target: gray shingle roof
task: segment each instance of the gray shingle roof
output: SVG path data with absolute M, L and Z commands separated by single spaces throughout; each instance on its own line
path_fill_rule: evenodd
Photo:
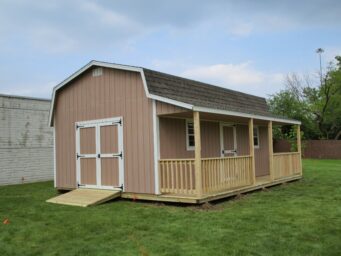
M 149 92 L 149 93 L 171 99 L 190 104 L 199 107 L 204 107 L 222 110 L 234 111 L 243 113 L 267 116 L 273 116 L 269 111 L 265 98 L 255 96 L 216 86 L 196 81 L 159 72 L 147 69 L 144 68 L 144 72 Z

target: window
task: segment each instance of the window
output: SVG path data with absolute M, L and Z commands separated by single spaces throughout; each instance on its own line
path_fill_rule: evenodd
M 253 134 L 254 146 L 255 148 L 259 148 L 259 131 L 258 127 L 255 127 L 253 130 Z
M 186 138 L 187 150 L 194 150 L 195 146 L 194 131 L 194 126 L 193 121 L 189 120 L 186 120 Z

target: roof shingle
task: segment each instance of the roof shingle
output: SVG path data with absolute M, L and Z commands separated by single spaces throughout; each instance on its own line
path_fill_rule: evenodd
M 196 106 L 197 107 L 204 107 L 222 110 L 234 111 L 243 113 L 267 116 L 272 116 L 267 105 L 265 98 L 259 97 L 220 87 L 192 80 L 167 74 L 147 69 L 144 68 L 144 72 L 149 92 L 149 93 L 171 99 Z

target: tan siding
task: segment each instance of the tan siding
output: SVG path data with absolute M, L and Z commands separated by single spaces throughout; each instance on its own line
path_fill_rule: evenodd
M 74 188 L 76 184 L 75 133 L 75 122 L 80 121 L 99 119 L 123 116 L 124 129 L 125 171 L 125 188 L 127 192 L 154 193 L 153 139 L 152 110 L 152 101 L 146 98 L 141 78 L 139 73 L 103 68 L 103 76 L 92 77 L 92 71 L 90 70 L 79 77 L 70 84 L 57 93 L 55 117 L 56 137 L 56 149 L 57 187 L 64 188 Z
M 159 126 L 160 128 L 160 159 L 185 158 L 194 158 L 194 151 L 188 151 L 186 147 L 186 123 L 185 119 L 167 118 L 160 118 Z M 202 157 L 220 157 L 220 143 L 219 122 L 213 122 L 201 121 L 201 131 Z
M 186 138 L 185 123 L 185 119 L 165 118 L 159 118 L 159 126 L 160 148 L 160 159 L 181 158 L 194 158 L 194 151 L 186 151 Z
M 255 166 L 256 176 L 261 176 L 270 174 L 269 173 L 269 161 L 268 159 L 269 155 L 268 150 L 268 146 L 267 127 L 259 126 L 259 138 L 260 146 L 261 147 L 253 149 L 255 150 Z M 248 126 L 246 125 L 237 125 L 237 141 L 238 155 L 249 155 L 249 151 L 248 130 Z
M 269 154 L 268 137 L 267 133 L 268 131 L 267 127 L 260 126 L 259 129 L 259 143 L 260 147 L 259 148 L 255 148 L 255 166 L 256 176 L 260 176 L 269 175 Z
M 102 169 L 101 176 L 101 184 L 105 186 L 117 186 L 121 185 L 119 183 L 119 162 L 118 158 L 101 158 L 101 171 Z
M 249 148 L 249 141 L 248 126 L 246 125 L 237 125 L 236 129 L 237 137 L 237 152 L 238 156 L 249 155 L 250 155 Z
M 119 153 L 118 150 L 118 130 L 117 126 L 104 126 L 99 129 L 101 129 L 100 134 L 101 144 L 100 142 L 101 148 L 101 154 L 110 153 Z
M 177 106 L 166 103 L 161 102 L 157 101 L 156 104 L 156 114 L 159 115 L 169 114 L 185 112 L 189 110 Z
M 203 158 L 208 157 L 219 157 L 221 156 L 220 137 L 220 127 L 218 122 L 214 122 L 202 121 L 201 124 L 201 144 L 202 156 Z
M 81 174 L 81 182 L 82 184 L 86 184 L 95 185 L 96 183 L 96 158 L 84 158 L 80 159 L 80 163 L 82 171 Z
M 84 128 L 80 129 L 80 154 L 96 154 L 96 139 L 95 128 Z

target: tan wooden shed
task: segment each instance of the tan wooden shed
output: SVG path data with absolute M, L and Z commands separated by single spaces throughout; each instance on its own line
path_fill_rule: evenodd
M 251 95 L 143 68 L 96 61 L 92 61 L 54 88 L 50 114 L 50 125 L 54 128 L 55 150 L 55 187 L 60 190 L 82 188 L 116 190 L 120 190 L 122 197 L 152 200 L 199 203 L 280 183 L 301 178 L 302 174 L 300 151 L 274 154 L 272 143 L 272 125 L 296 125 L 299 131 L 300 121 L 274 116 L 270 113 L 264 98 Z M 300 136 L 296 139 L 300 144 Z

